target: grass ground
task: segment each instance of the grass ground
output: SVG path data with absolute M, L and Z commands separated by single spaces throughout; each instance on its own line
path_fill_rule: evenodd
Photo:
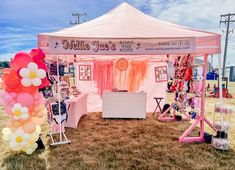
M 235 115 L 233 114 L 231 118 L 232 127 L 230 133 L 231 149 L 228 151 L 220 151 L 215 149 L 209 144 L 182 144 L 178 142 L 178 137 L 190 126 L 190 122 L 182 122 L 162 123 L 157 121 L 155 116 L 148 112 L 146 120 L 127 120 L 117 119 L 111 120 L 101 119 L 101 113 L 91 113 L 83 117 L 80 122 L 77 129 L 68 129 L 66 133 L 68 137 L 73 143 L 54 147 L 49 147 L 50 141 L 46 134 L 50 131 L 48 125 L 44 124 L 42 128 L 42 138 L 47 148 L 42 151 L 37 151 L 31 155 L 27 155 L 18 153 L 14 153 L 10 151 L 7 144 L 0 140 L 0 169 L 64 169 L 140 169 L 235 169 L 235 133 L 231 133 L 235 130 Z M 206 116 L 211 120 L 216 99 L 214 98 L 206 98 Z M 4 114 L 0 114 L 0 129 L 2 129 L 7 118 Z M 231 99 L 225 99 L 223 102 L 235 105 L 235 98 Z M 230 83 L 230 90 L 235 97 L 235 83 Z M 198 134 L 198 128 L 193 131 L 194 135 Z M 208 133 L 212 131 L 207 127 Z M 172 94 L 169 94 L 169 100 Z

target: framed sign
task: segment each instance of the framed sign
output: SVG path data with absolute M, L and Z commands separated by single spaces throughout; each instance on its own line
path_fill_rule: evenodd
M 91 65 L 79 65 L 79 80 L 82 81 L 90 81 L 91 79 Z
M 168 79 L 167 66 L 158 66 L 160 67 L 155 67 L 155 78 L 156 82 L 161 82 L 168 81 Z

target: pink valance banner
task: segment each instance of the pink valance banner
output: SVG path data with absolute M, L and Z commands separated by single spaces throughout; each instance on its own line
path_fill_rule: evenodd
M 195 38 L 191 37 L 185 38 L 171 38 L 149 39 L 85 39 L 65 37 L 51 37 L 48 39 L 42 36 L 39 36 L 40 43 L 39 47 L 44 49 L 45 52 L 51 54 L 66 54 L 95 55 L 120 55 L 124 54 L 127 55 L 160 54 L 174 54 L 191 53 L 195 53 Z M 47 47 L 44 45 L 47 44 Z

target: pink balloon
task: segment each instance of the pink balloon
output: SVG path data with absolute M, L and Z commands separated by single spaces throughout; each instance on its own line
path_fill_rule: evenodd
M 0 95 L 1 97 L 5 96 L 6 92 L 2 90 L 0 91 Z
M 8 94 L 4 96 L 4 98 L 5 102 L 9 103 L 14 99 L 11 97 L 12 96 Z
M 35 106 L 33 110 L 35 111 L 33 112 L 39 112 L 41 108 L 37 106 Z
M 19 93 L 16 99 L 17 103 L 19 103 L 23 106 L 29 107 L 30 106 L 33 104 L 33 99 L 32 95 L 31 95 L 27 93 Z
M 30 53 L 30 54 L 33 58 L 35 60 L 44 60 L 45 58 L 45 54 L 41 49 L 37 48 L 33 48 Z
M 36 124 L 34 122 L 30 121 L 26 123 L 23 125 L 23 128 L 24 132 L 29 133 L 33 133 L 36 129 Z
M 39 100 L 43 97 L 42 93 L 35 93 L 33 96 L 35 100 Z
M 35 101 L 34 104 L 34 106 L 40 105 L 41 103 L 37 101 Z
M 5 106 L 4 108 L 6 113 L 10 115 L 12 115 L 12 108 L 9 106 Z
M 16 98 L 17 94 L 13 92 L 9 93 L 9 94 L 13 99 Z
M 12 69 L 17 71 L 19 69 L 25 67 L 27 67 L 28 63 L 32 61 L 31 56 L 28 54 L 24 52 L 18 52 L 11 61 L 10 64 L 10 65 Z

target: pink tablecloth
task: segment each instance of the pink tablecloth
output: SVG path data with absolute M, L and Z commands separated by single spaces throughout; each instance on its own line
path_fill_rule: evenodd
M 83 115 L 87 114 L 87 101 L 88 93 L 83 93 L 76 97 L 72 97 L 72 98 L 65 101 L 66 103 L 70 104 L 70 107 L 68 111 L 68 118 L 67 122 L 65 122 L 64 126 L 66 127 L 77 128 L 77 125 L 80 119 Z

